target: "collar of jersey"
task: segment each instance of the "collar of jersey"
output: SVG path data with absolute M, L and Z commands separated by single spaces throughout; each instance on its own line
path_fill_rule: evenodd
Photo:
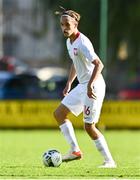
M 71 43 L 69 38 L 69 41 L 72 46 L 73 45 L 80 35 L 80 34 L 79 30 L 76 35 L 76 36 L 75 40 Z

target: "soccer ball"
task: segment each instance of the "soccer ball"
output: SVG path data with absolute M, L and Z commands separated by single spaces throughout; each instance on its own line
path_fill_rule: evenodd
M 50 167 L 57 167 L 61 165 L 62 161 L 62 157 L 60 152 L 56 150 L 52 150 L 54 149 L 46 151 L 43 155 L 43 162 L 45 166 Z

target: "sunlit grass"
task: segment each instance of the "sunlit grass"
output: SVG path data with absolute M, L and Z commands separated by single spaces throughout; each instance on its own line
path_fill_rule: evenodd
M 85 132 L 81 130 L 76 130 L 76 134 L 81 148 L 84 154 L 84 158 L 82 160 L 69 162 L 70 163 L 62 163 L 61 167 L 55 168 L 48 168 L 43 166 L 42 159 L 42 153 L 48 149 L 54 148 L 57 149 L 62 153 L 68 152 L 69 147 L 67 144 L 60 131 L 54 130 L 42 130 L 14 131 L 6 131 L 2 130 L 4 131 L 0 131 L 0 178 L 29 178 L 60 179 L 82 179 L 80 178 L 86 179 L 105 178 L 109 179 L 116 178 L 140 178 L 140 145 L 139 141 L 140 137 L 140 131 L 107 131 L 103 132 L 106 138 L 112 153 L 118 165 L 117 169 L 102 169 L 96 168 L 102 163 L 103 159 L 97 151 L 95 146 Z

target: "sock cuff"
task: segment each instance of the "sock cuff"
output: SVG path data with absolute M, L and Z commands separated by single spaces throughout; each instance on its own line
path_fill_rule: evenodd
M 72 124 L 68 119 L 64 122 L 66 123 L 64 123 L 58 127 L 60 128 L 60 129 L 66 126 L 72 125 Z
M 96 143 L 97 143 L 103 139 L 104 139 L 104 136 L 102 135 L 97 139 L 93 141 Z

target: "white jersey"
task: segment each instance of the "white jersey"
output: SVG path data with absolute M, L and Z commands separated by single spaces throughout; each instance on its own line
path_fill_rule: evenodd
M 67 47 L 69 55 L 73 62 L 75 69 L 76 69 L 77 77 L 78 80 L 80 84 L 87 83 L 89 81 L 92 74 L 94 68 L 94 64 L 92 63 L 95 59 L 99 59 L 99 58 L 96 54 L 93 47 L 91 42 L 90 41 L 84 34 L 80 33 L 76 40 L 71 44 L 69 37 L 67 40 Z
M 101 109 L 103 100 L 105 95 L 105 83 L 103 78 L 101 74 L 94 83 L 94 92 L 96 95 L 96 100 L 92 98 L 89 98 L 87 94 L 87 83 L 88 83 L 90 79 L 95 66 L 92 62 L 96 59 L 100 59 L 99 58 L 94 51 L 94 49 L 91 42 L 90 41 L 86 36 L 81 33 L 80 33 L 76 40 L 71 44 L 70 39 L 67 39 L 67 49 L 75 67 L 79 84 L 68 93 L 64 98 L 61 103 L 67 107 L 73 114 L 77 116 L 83 111 L 84 115 L 84 122 L 89 123 L 96 123 L 98 122 Z

